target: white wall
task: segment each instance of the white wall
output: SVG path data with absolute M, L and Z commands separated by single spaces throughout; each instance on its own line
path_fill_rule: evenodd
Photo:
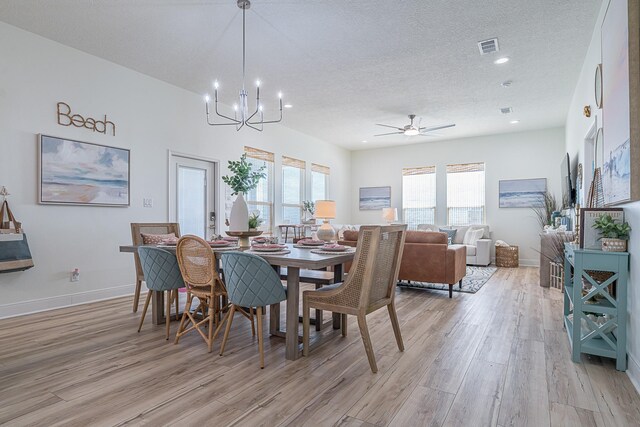
M 350 222 L 349 188 L 343 185 L 349 180 L 350 152 L 279 125 L 271 125 L 262 134 L 248 129 L 240 132 L 227 128 L 211 128 L 205 123 L 203 97 L 0 22 L 0 172 L 0 186 L 5 185 L 11 193 L 10 202 L 15 215 L 22 222 L 28 236 L 36 268 L 23 272 L 0 275 L 0 317 L 122 294 L 131 293 L 135 275 L 132 255 L 118 253 L 118 245 L 131 242 L 129 222 L 167 221 L 167 150 L 219 159 L 223 165 L 222 175 L 226 173 L 226 161 L 241 156 L 244 144 L 276 152 L 276 197 L 280 194 L 280 158 L 282 154 L 331 167 L 330 194 L 337 202 L 339 222 Z M 37 205 L 37 137 L 39 133 L 131 149 L 131 206 L 127 208 L 53 206 Z M 116 136 L 98 134 L 86 129 L 60 126 L 56 122 L 56 104 L 60 101 L 68 102 L 73 110 L 85 116 L 99 117 L 105 113 L 117 126 Z M 70 283 L 68 272 L 77 267 L 81 270 L 81 282 Z M 154 198 L 153 208 L 142 208 L 142 197 Z M 275 211 L 277 222 L 281 210 L 278 204 Z
M 491 227 L 494 239 L 501 239 L 520 247 L 519 255 L 523 265 L 538 265 L 540 256 L 534 249 L 539 249 L 539 227 L 531 209 L 498 208 L 498 181 L 506 179 L 547 178 L 548 188 L 560 198 L 560 164 L 564 151 L 564 128 L 546 130 L 523 132 L 401 146 L 352 152 L 351 194 L 352 220 L 355 224 L 382 223 L 381 211 L 359 211 L 357 198 L 359 188 L 371 186 L 392 186 L 392 207 L 397 207 L 400 215 L 402 200 L 402 181 L 401 172 L 403 167 L 427 166 L 435 165 L 437 173 L 438 208 L 436 214 L 438 224 L 446 224 L 446 165 L 456 163 L 485 162 L 486 196 L 486 221 Z
M 568 112 L 566 124 L 566 141 L 567 151 L 582 163 L 585 155 L 583 144 L 584 138 L 595 120 L 600 128 L 602 124 L 602 110 L 598 110 L 595 106 L 594 93 L 594 75 L 597 64 L 601 63 L 601 38 L 600 29 L 609 1 L 604 0 L 592 37 L 591 42 L 584 62 Z M 625 209 L 625 218 L 630 224 L 633 230 L 629 244 L 630 260 L 630 278 L 628 286 L 628 315 L 627 344 L 629 359 L 629 368 L 627 372 L 635 386 L 640 393 L 640 316 L 640 265 L 640 201 L 621 206 Z M 586 118 L 582 115 L 582 110 L 585 105 L 590 105 L 594 113 L 590 119 Z M 585 183 L 585 188 L 588 188 L 589 183 Z

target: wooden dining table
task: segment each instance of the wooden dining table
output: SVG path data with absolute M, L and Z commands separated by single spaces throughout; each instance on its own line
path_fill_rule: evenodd
M 296 360 L 301 354 L 298 331 L 300 312 L 300 269 L 317 270 L 333 267 L 335 284 L 343 281 L 343 264 L 353 260 L 355 253 L 351 251 L 342 253 L 328 254 L 321 254 L 313 253 L 311 248 L 299 248 L 287 243 L 287 249 L 290 253 L 281 255 L 252 252 L 266 260 L 271 265 L 277 268 L 287 267 L 287 287 L 286 318 L 284 335 L 286 344 L 285 358 L 289 360 Z M 164 296 L 162 292 L 156 292 L 152 301 L 153 324 L 160 324 L 164 322 L 163 302 Z M 270 332 L 274 335 L 282 335 L 279 326 L 279 305 L 270 307 Z M 119 252 L 132 253 L 137 252 L 137 245 L 122 245 Z M 340 329 L 340 314 L 333 314 L 333 329 Z M 212 250 L 218 259 L 227 250 L 217 250 L 213 248 Z M 175 253 L 175 246 L 160 246 L 165 249 Z M 316 320 L 321 322 L 321 318 Z

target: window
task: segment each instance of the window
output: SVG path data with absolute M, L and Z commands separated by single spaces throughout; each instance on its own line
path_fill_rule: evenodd
M 311 168 L 311 201 L 323 200 L 327 200 L 329 197 L 328 189 L 329 183 L 330 168 L 328 167 L 312 163 Z
M 282 159 L 282 218 L 284 223 L 293 224 L 300 224 L 302 219 L 302 203 L 304 195 L 304 181 L 306 166 L 306 162 L 289 157 L 283 156 Z
M 435 166 L 427 166 L 429 167 L 403 168 L 402 173 L 402 216 L 409 229 L 417 229 L 417 224 L 435 224 L 436 206 L 436 179 Z
M 263 165 L 266 166 L 265 172 L 267 176 L 259 181 L 258 186 L 252 190 L 245 196 L 250 214 L 256 210 L 260 212 L 260 217 L 263 221 L 259 229 L 264 231 L 265 234 L 271 234 L 273 229 L 273 221 L 274 199 L 273 191 L 274 173 L 274 154 L 269 152 L 245 146 L 245 152 L 249 160 L 258 160 L 251 163 L 257 168 Z
M 447 223 L 450 225 L 460 225 L 479 224 L 484 223 L 485 213 L 485 167 L 484 163 L 472 163 L 470 164 L 463 164 L 447 165 Z

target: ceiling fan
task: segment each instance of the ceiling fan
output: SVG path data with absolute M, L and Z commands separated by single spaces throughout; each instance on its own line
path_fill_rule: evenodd
M 428 127 L 420 127 L 420 121 L 417 126 L 413 123 L 416 116 L 413 114 L 408 115 L 411 123 L 403 127 L 400 127 L 383 124 L 376 124 L 376 125 L 395 129 L 398 131 L 394 132 L 386 133 L 374 135 L 375 136 L 383 136 L 399 134 L 403 134 L 407 136 L 414 136 L 421 135 L 436 136 L 434 135 L 428 135 L 428 133 L 437 130 L 453 127 L 456 125 L 454 124 L 442 125 L 438 126 Z

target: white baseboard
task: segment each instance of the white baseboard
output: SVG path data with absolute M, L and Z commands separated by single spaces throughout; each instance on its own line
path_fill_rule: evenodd
M 640 365 L 631 354 L 628 354 L 628 365 L 627 374 L 638 393 L 640 393 Z
M 0 319 L 30 314 L 50 310 L 78 305 L 93 302 L 111 299 L 124 296 L 131 295 L 135 292 L 135 284 L 130 284 L 121 286 L 96 290 L 82 292 L 45 298 L 0 305 Z

